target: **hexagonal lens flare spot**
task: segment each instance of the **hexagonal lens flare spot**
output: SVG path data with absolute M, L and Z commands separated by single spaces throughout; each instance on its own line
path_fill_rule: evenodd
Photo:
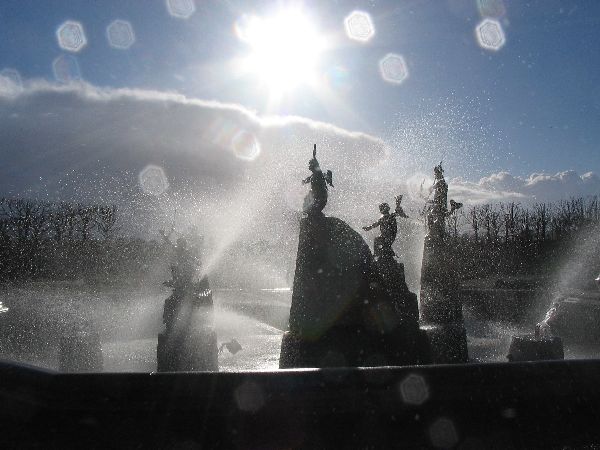
M 131 47 L 135 41 L 135 35 L 131 23 L 124 20 L 116 19 L 107 26 L 106 35 L 110 46 L 117 49 L 125 50 Z
M 365 42 L 369 41 L 375 35 L 375 28 L 369 14 L 362 11 L 352 11 L 344 20 L 344 24 L 347 36 L 351 39 L 358 41 Z
M 69 20 L 60 25 L 56 32 L 58 43 L 61 48 L 67 51 L 74 52 L 78 52 L 88 44 L 82 24 L 78 22 Z
M 410 374 L 401 382 L 399 388 L 402 399 L 404 403 L 412 405 L 422 405 L 429 397 L 429 391 L 428 386 L 425 380 L 422 376 L 415 374 Z
M 484 49 L 496 51 L 503 47 L 506 41 L 504 32 L 501 24 L 496 20 L 487 18 L 480 23 L 476 28 L 476 37 L 479 44 Z
M 20 73 L 16 69 L 8 68 L 4 68 L 0 73 L 0 92 L 9 93 L 15 94 L 23 90 L 23 86 L 22 79 Z
M 71 55 L 63 54 L 54 59 L 52 65 L 53 73 L 56 80 L 60 83 L 68 83 L 74 81 L 81 80 L 81 72 L 76 58 Z
M 142 190 L 145 193 L 157 196 L 163 194 L 168 189 L 169 185 L 165 172 L 161 167 L 154 165 L 148 165 L 139 173 L 139 183 Z
M 174 17 L 184 19 L 188 19 L 195 11 L 195 4 L 193 0 L 166 0 L 167 9 L 170 15 Z
M 459 442 L 458 433 L 452 420 L 443 417 L 436 420 L 429 428 L 429 435 L 432 445 L 436 448 L 448 449 L 453 447 Z
M 258 157 L 260 153 L 260 146 L 254 134 L 245 130 L 241 130 L 233 136 L 231 143 L 232 150 L 237 158 L 248 161 L 252 161 Z
M 382 78 L 386 81 L 392 83 L 399 84 L 405 81 L 409 75 L 407 65 L 404 59 L 401 55 L 390 53 L 385 56 L 379 63 L 379 67 Z

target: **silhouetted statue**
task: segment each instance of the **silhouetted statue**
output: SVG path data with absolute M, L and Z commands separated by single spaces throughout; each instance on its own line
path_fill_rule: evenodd
M 165 301 L 163 315 L 163 321 L 169 333 L 173 329 L 176 320 L 188 320 L 188 317 L 181 317 L 179 313 L 183 301 L 190 297 L 201 299 L 198 303 L 208 303 L 212 304 L 212 300 L 206 293 L 209 288 L 207 279 L 197 281 L 200 264 L 199 258 L 194 254 L 193 250 L 188 247 L 187 241 L 183 238 L 178 238 L 175 244 L 172 244 L 167 236 L 163 234 L 163 239 L 174 249 L 174 262 L 171 266 L 172 279 L 163 283 L 166 286 L 173 288 L 173 294 Z M 204 293 L 203 298 L 198 294 Z
M 448 186 L 443 176 L 444 171 L 442 165 L 442 161 L 440 164 L 434 167 L 434 182 L 429 192 L 433 192 L 433 199 L 428 201 L 426 208 L 427 225 L 429 238 L 437 240 L 443 240 L 445 236 L 445 222 L 447 217 L 463 206 L 462 203 L 455 202 L 454 200 L 450 200 L 451 207 L 448 211 Z
M 428 201 L 426 206 L 427 234 L 425 238 L 421 272 L 420 316 L 422 324 L 428 325 L 425 329 L 430 343 L 431 355 L 433 363 L 463 363 L 468 361 L 468 355 L 465 331 L 462 314 L 462 305 L 459 293 L 459 280 L 456 274 L 456 266 L 454 259 L 456 249 L 451 246 L 446 238 L 445 220 L 463 205 L 452 200 L 448 210 L 448 186 L 444 178 L 442 163 L 434 167 L 434 182 L 430 190 L 430 195 L 433 191 L 433 199 Z
M 158 371 L 199 370 L 218 370 L 217 361 L 217 351 L 213 320 L 213 306 L 212 295 L 207 276 L 199 277 L 200 267 L 200 261 L 195 246 L 190 246 L 184 237 L 177 239 L 176 243 L 172 244 L 168 236 L 161 231 L 164 241 L 174 249 L 174 262 L 171 266 L 172 279 L 162 284 L 173 289 L 172 294 L 165 300 L 163 314 L 163 321 L 165 325 L 165 331 L 159 335 L 159 342 L 157 350 L 158 366 Z
M 304 184 L 310 183 L 310 190 L 304 200 L 303 211 L 309 215 L 320 214 L 327 203 L 328 195 L 327 183 L 333 188 L 332 179 L 332 173 L 329 169 L 324 176 L 316 157 L 316 144 L 314 144 L 313 157 L 309 162 L 308 168 L 313 173 L 301 182 Z
M 396 217 L 409 218 L 404 212 L 401 204 L 403 195 L 396 196 L 396 207 L 395 212 L 390 214 L 390 208 L 389 204 L 384 202 L 379 205 L 379 210 L 382 215 L 373 225 L 363 227 L 363 230 L 368 231 L 379 226 L 380 231 L 380 235 L 374 239 L 374 253 L 375 257 L 380 257 L 386 255 L 395 256 L 392 245 L 396 238 L 397 234 L 397 222 Z

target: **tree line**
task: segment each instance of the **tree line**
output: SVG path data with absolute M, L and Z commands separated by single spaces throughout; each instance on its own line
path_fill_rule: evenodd
M 0 280 L 22 280 L 35 279 L 70 280 L 83 278 L 89 281 L 130 282 L 157 277 L 157 267 L 164 267 L 167 256 L 163 244 L 155 240 L 146 240 L 125 235 L 120 212 L 115 205 L 107 205 L 40 201 L 28 199 L 0 198 Z M 462 279 L 475 279 L 493 276 L 517 275 L 548 276 L 572 249 L 575 242 L 593 231 L 600 222 L 600 204 L 597 196 L 529 205 L 523 205 L 513 202 L 477 205 L 463 208 L 446 219 L 448 242 L 455 248 L 453 261 L 457 275 Z M 590 273 L 600 270 L 600 252 L 595 252 L 597 261 L 590 262 Z
M 141 276 L 149 261 L 159 256 L 159 244 L 146 242 L 142 239 L 126 238 L 120 234 L 119 215 L 116 205 L 92 205 L 79 203 L 57 202 L 46 202 L 28 199 L 0 198 L 0 279 L 7 280 L 30 279 L 66 279 L 91 278 L 99 280 L 105 278 L 124 275 Z
M 492 275 L 549 275 L 557 268 L 557 264 L 564 259 L 565 254 L 571 251 L 577 239 L 588 236 L 600 222 L 600 204 L 597 196 L 573 198 L 552 203 L 538 203 L 531 205 L 522 205 L 515 202 L 475 205 L 465 208 L 447 218 L 447 230 L 450 244 L 457 248 L 455 259 L 461 278 L 480 278 Z M 597 261 L 590 262 L 592 272 L 600 270 L 600 256 Z

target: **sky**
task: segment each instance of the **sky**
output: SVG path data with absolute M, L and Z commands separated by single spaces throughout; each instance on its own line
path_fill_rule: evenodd
M 55 106 L 26 99 L 48 99 L 59 92 L 72 101 L 71 91 L 57 81 L 51 65 L 62 55 L 76 61 L 84 84 L 74 88 L 87 91 L 134 89 L 136 99 L 167 93 L 220 105 L 232 105 L 253 116 L 252 121 L 259 129 L 267 118 L 282 119 L 292 116 L 373 137 L 389 155 L 389 165 L 379 165 L 378 155 L 362 155 L 382 173 L 396 172 L 406 178 L 392 183 L 430 176 L 432 166 L 444 159 L 446 173 L 465 194 L 488 200 L 487 189 L 543 198 L 548 188 L 540 189 L 538 183 L 555 184 L 558 193 L 597 193 L 598 184 L 594 174 L 600 172 L 600 48 L 600 3 L 593 1 L 546 0 L 532 1 L 486 0 L 296 1 L 168 0 L 184 10 L 192 1 L 194 9 L 186 19 L 171 15 L 166 1 L 4 0 L 0 5 L 0 68 L 16 69 L 26 87 L 20 98 L 7 100 L 5 113 L 14 119 L 2 128 L 3 159 L 10 164 L 13 146 L 24 144 L 15 137 L 15 109 L 30 117 L 32 136 L 41 144 L 48 142 L 48 135 L 68 136 L 57 128 L 73 126 L 65 121 L 54 123 L 54 131 L 36 125 L 35 112 L 49 111 Z M 254 48 L 240 31 L 251 17 L 279 17 L 283 11 L 293 11 L 294 18 L 303 16 L 312 33 L 324 42 L 311 73 L 311 81 L 297 85 L 276 96 L 261 70 L 241 65 Z M 77 52 L 60 48 L 57 29 L 68 19 L 82 24 L 87 44 Z M 136 39 L 127 50 L 110 47 L 106 27 L 117 18 L 130 23 Z M 370 16 L 375 33 L 364 42 L 350 38 L 344 21 L 354 11 L 362 11 Z M 479 44 L 476 30 L 484 19 L 496 20 L 506 37 L 499 49 L 485 49 Z M 402 56 L 409 76 L 400 83 L 389 83 L 381 77 L 380 62 L 389 53 Z M 117 133 L 100 117 L 90 116 L 91 125 L 95 124 L 106 134 Z M 13 158 L 11 169 L 33 162 Z M 292 52 L 302 56 L 309 44 L 301 44 Z M 86 171 L 95 170 L 88 160 Z M 16 184 L 3 188 L 14 191 Z

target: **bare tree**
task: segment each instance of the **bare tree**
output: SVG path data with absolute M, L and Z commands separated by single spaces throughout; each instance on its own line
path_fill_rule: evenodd
M 479 219 L 478 209 L 477 206 L 473 206 L 469 211 L 469 215 L 472 229 L 473 229 L 475 242 L 478 242 Z
M 112 238 L 114 234 L 117 230 L 117 209 L 115 204 L 111 206 L 101 206 L 97 207 L 96 214 L 96 224 L 97 228 L 105 240 Z

